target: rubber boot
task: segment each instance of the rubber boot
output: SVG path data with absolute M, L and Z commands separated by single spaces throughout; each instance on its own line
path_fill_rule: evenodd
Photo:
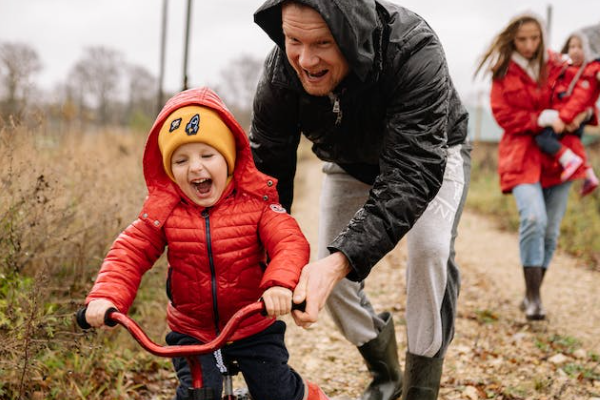
M 527 308 L 528 303 L 527 296 L 525 296 L 519 306 L 519 309 L 524 313 Z M 543 282 L 543 280 L 547 270 L 547 268 L 542 268 L 542 276 L 541 280 L 540 287 Z
M 394 326 L 392 317 L 389 312 L 384 312 L 379 315 L 386 322 L 377 337 L 357 348 L 364 359 L 368 369 L 371 374 L 373 379 L 361 396 L 359 400 L 393 400 L 398 398 L 402 392 L 402 371 L 399 364 L 396 340 Z
M 525 279 L 526 289 L 525 315 L 528 320 L 541 320 L 545 319 L 545 312 L 542 305 L 540 293 L 540 289 L 545 270 L 541 267 L 523 267 Z
M 305 396 L 305 400 L 329 400 L 329 399 L 320 388 L 319 386 L 315 384 L 310 382 L 306 382 L 307 390 L 307 396 Z
M 443 365 L 443 358 L 431 358 L 417 355 L 406 352 L 406 358 L 404 380 L 404 386 L 402 396 L 402 400 L 436 400 L 438 395 L 441 380 Z

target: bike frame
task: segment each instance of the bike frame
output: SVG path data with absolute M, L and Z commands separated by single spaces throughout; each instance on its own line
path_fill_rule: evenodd
M 106 311 L 105 318 L 105 325 L 112 326 L 119 324 L 123 326 L 140 345 L 144 349 L 154 355 L 167 358 L 183 357 L 187 360 L 192 376 L 192 386 L 189 390 L 193 400 L 214 400 L 214 391 L 210 388 L 202 388 L 202 369 L 199 361 L 196 356 L 212 352 L 224 346 L 242 321 L 253 315 L 265 312 L 263 301 L 258 301 L 239 310 L 232 316 L 218 336 L 208 343 L 195 345 L 161 346 L 150 339 L 143 330 L 133 319 L 113 308 Z M 83 329 L 91 328 L 85 318 L 86 308 L 82 308 L 77 313 L 76 317 L 78 325 Z M 223 398 L 234 398 L 229 393 Z M 293 309 L 297 309 L 296 304 Z

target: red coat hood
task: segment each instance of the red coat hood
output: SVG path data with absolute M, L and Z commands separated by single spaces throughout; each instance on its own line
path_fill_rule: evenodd
M 168 100 L 155 121 L 150 131 L 145 147 L 143 162 L 143 169 L 148 192 L 148 197 L 142 209 L 141 218 L 153 221 L 154 226 L 161 227 L 175 205 L 185 196 L 168 176 L 164 170 L 162 163 L 162 156 L 158 144 L 158 135 L 162 126 L 169 115 L 175 110 L 184 106 L 195 105 L 208 107 L 216 111 L 234 135 L 236 143 L 236 160 L 232 182 L 228 189 L 244 191 L 272 203 L 279 203 L 278 196 L 276 189 L 276 179 L 264 174 L 257 170 L 252 157 L 248 138 L 245 132 L 215 92 L 208 88 L 202 87 L 187 90 L 179 93 Z M 153 201 L 148 201 L 151 197 Z

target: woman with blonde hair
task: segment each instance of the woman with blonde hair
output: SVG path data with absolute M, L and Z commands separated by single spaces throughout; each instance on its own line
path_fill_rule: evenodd
M 542 281 L 557 246 L 561 222 L 566 209 L 569 190 L 574 179 L 582 178 L 582 171 L 577 171 L 565 180 L 561 179 L 562 166 L 553 158 L 542 152 L 535 142 L 535 138 L 546 126 L 551 126 L 556 112 L 551 109 L 552 88 L 564 64 L 560 57 L 546 48 L 543 25 L 540 18 L 532 14 L 522 14 L 512 19 L 509 23 L 494 39 L 482 57 L 475 74 L 488 68 L 492 76 L 491 106 L 494 117 L 504 131 L 499 144 L 498 169 L 502 193 L 513 193 L 520 216 L 519 237 L 520 258 L 524 273 L 526 293 L 521 306 L 528 320 L 540 320 L 546 318 L 540 295 Z M 585 153 L 580 141 L 572 135 L 566 135 L 561 143 L 580 157 Z

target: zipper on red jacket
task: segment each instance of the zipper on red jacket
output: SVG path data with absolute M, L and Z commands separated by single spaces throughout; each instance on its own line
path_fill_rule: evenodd
M 213 310 L 215 318 L 215 323 L 216 332 L 217 336 L 220 332 L 219 325 L 219 319 L 217 295 L 217 288 L 216 273 L 214 263 L 211 240 L 210 227 L 209 213 L 208 209 L 204 209 L 201 214 L 205 221 L 206 235 L 207 250 L 209 263 L 211 274 L 211 283 L 213 296 Z

